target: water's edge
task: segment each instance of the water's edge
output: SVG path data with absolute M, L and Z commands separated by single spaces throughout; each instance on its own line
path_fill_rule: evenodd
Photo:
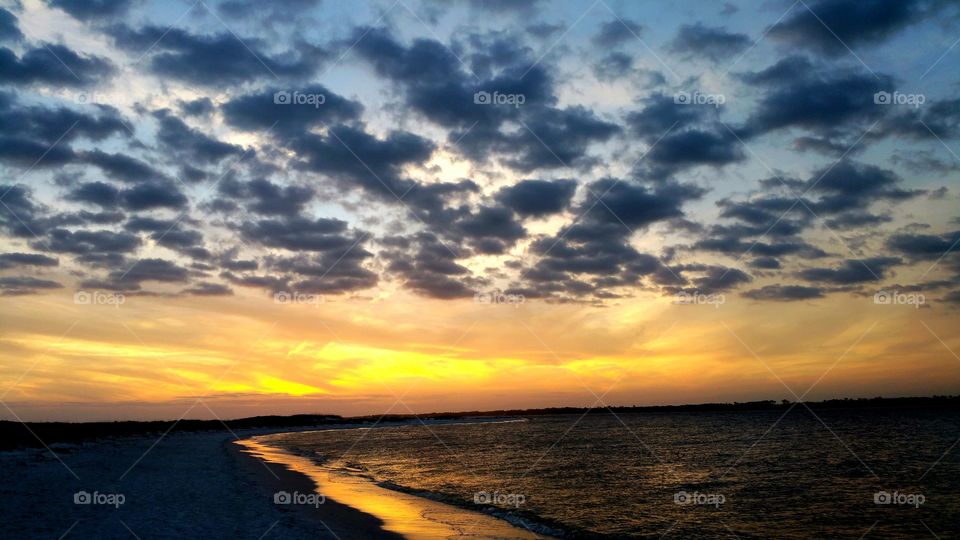
M 461 536 L 467 533 L 474 537 L 480 530 L 483 538 L 563 538 L 571 536 L 564 528 L 533 515 L 517 515 L 495 507 L 471 504 L 444 494 L 422 491 L 389 482 L 378 482 L 368 476 L 332 467 L 309 453 L 297 453 L 270 441 L 264 441 L 262 436 L 253 436 L 232 442 L 253 458 L 280 464 L 311 479 L 318 487 L 318 491 L 336 502 L 370 514 L 388 523 L 388 528 L 408 538 L 428 538 L 443 528 L 454 536 Z M 523 422 L 527 419 L 504 418 L 436 422 L 442 424 Z M 389 499 L 388 505 L 396 508 L 389 509 L 382 503 Z M 277 432 L 269 436 L 282 436 L 285 432 Z M 320 429 L 307 431 L 328 431 Z

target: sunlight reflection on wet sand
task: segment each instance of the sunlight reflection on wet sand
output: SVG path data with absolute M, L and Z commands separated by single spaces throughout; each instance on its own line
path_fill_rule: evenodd
M 261 443 L 251 439 L 236 442 L 254 456 L 267 461 L 281 464 L 312 479 L 319 493 L 335 501 L 376 517 L 384 522 L 384 528 L 410 539 L 430 539 L 463 537 L 497 539 L 519 539 L 544 538 L 527 530 L 478 512 L 473 512 L 449 505 L 381 487 L 367 479 L 342 473 L 316 465 L 312 460 Z

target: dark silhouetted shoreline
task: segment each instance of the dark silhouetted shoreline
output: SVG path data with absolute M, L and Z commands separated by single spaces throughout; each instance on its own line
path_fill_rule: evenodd
M 39 448 L 52 444 L 89 442 L 105 438 L 159 434 L 251 429 L 299 428 L 320 425 L 372 424 L 381 421 L 392 421 L 489 417 L 531 416 L 577 414 L 615 414 L 699 413 L 773 411 L 784 411 L 799 404 L 788 401 L 763 400 L 746 402 L 642 406 L 612 406 L 608 408 L 563 407 L 429 413 L 417 415 L 378 415 L 347 417 L 335 415 L 305 414 L 285 416 L 271 415 L 225 420 L 135 421 L 97 422 L 32 422 L 0 421 L 0 450 L 29 447 Z M 835 399 L 813 402 L 803 402 L 804 406 L 817 410 L 870 409 L 932 409 L 937 410 L 960 409 L 960 396 L 933 396 L 925 397 Z

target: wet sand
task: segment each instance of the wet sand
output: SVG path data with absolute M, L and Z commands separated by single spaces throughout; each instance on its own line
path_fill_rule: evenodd
M 304 493 L 320 493 L 327 499 L 317 507 L 310 505 L 288 505 L 295 511 L 302 511 L 321 522 L 321 527 L 330 528 L 339 538 L 403 538 L 420 540 L 447 538 L 518 539 L 544 538 L 528 530 L 480 512 L 475 512 L 382 487 L 365 478 L 342 473 L 318 465 L 308 458 L 250 439 L 245 439 L 231 443 L 246 468 L 256 467 L 268 490 Z M 267 467 L 277 475 L 270 474 Z

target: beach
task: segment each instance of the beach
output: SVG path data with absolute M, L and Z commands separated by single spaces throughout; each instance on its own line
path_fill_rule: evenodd
M 369 538 L 373 532 L 385 538 L 427 539 L 463 537 L 501 539 L 527 539 L 544 537 L 485 514 L 471 511 L 432 500 L 382 487 L 365 478 L 326 468 L 305 457 L 250 439 L 235 442 L 238 455 L 247 457 L 246 466 L 260 473 L 263 483 L 277 488 L 274 494 L 280 493 L 291 501 L 290 506 L 313 515 L 342 538 Z M 321 493 L 325 498 L 321 504 L 304 494 Z M 359 532 L 355 526 L 359 523 L 367 529 Z M 329 503 L 333 503 L 330 510 L 324 507 Z
M 489 516 L 379 487 L 366 480 L 344 478 L 333 482 L 307 459 L 251 442 L 247 438 L 281 430 L 250 430 L 237 432 L 172 433 L 166 436 L 113 438 L 91 443 L 53 446 L 50 451 L 33 449 L 0 452 L 0 471 L 4 478 L 30 480 L 2 483 L 0 494 L 7 510 L 0 526 L 0 537 L 7 538 L 289 538 L 443 538 L 465 536 L 477 538 L 533 538 L 534 534 Z M 317 493 L 318 485 L 326 490 L 320 504 L 278 504 L 274 497 L 279 491 L 304 496 Z

